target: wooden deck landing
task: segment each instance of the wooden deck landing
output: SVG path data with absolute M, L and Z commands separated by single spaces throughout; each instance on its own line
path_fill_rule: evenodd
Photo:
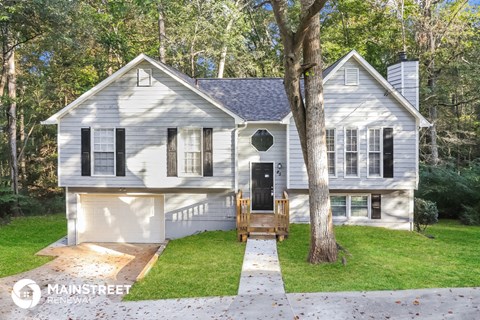
M 247 238 L 266 239 L 277 239 L 281 241 L 288 236 L 289 218 L 289 204 L 286 192 L 284 194 L 284 199 L 276 199 L 274 207 L 275 211 L 262 213 L 251 213 L 250 208 L 250 199 L 246 198 L 247 199 L 242 198 L 241 190 L 237 195 L 237 231 L 238 239 L 243 242 L 247 240 Z

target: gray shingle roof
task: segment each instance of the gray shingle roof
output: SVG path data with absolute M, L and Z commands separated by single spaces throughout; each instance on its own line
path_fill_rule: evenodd
M 248 121 L 280 121 L 290 113 L 290 108 L 283 84 L 283 78 L 201 78 L 196 80 L 170 66 L 163 64 L 170 71 L 191 85 L 195 85 L 200 90 L 211 97 L 242 118 Z M 345 55 L 323 71 L 323 77 L 325 77 L 342 61 Z
M 199 89 L 207 93 L 213 98 L 238 115 L 248 121 L 279 121 L 285 117 L 290 111 L 287 97 L 285 93 L 282 78 L 245 78 L 241 79 L 235 78 L 224 78 L 220 79 L 198 79 Z

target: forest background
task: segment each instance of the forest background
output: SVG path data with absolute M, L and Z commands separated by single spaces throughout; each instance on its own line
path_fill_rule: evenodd
M 174 67 L 192 77 L 283 77 L 283 60 L 280 36 L 269 1 L 238 0 L 27 0 L 2 0 L 0 4 L 1 75 L 0 82 L 0 223 L 13 215 L 60 212 L 64 210 L 63 190 L 57 187 L 56 127 L 39 124 L 104 79 L 142 52 Z M 480 71 L 480 18 L 479 1 L 417 0 L 330 0 L 321 13 L 321 37 L 324 66 L 328 66 L 352 49 L 356 50 L 385 77 L 387 65 L 397 62 L 397 52 L 406 51 L 409 58 L 420 61 L 420 111 L 434 126 L 421 131 L 420 162 L 420 186 L 415 196 L 436 202 L 441 217 L 456 218 L 467 224 L 480 224 Z M 298 0 L 290 3 L 300 11 Z

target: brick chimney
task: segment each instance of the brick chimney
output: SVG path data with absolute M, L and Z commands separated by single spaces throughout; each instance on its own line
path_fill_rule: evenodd
M 387 71 L 387 81 L 399 92 L 418 110 L 419 108 L 419 65 L 418 60 L 408 60 L 406 52 L 398 52 L 399 61 L 392 65 L 388 66 Z

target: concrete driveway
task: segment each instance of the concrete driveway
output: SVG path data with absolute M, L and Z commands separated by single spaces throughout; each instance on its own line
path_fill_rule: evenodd
M 37 254 L 57 256 L 57 258 L 38 268 L 16 275 L 0 279 L 0 319 L 84 319 L 83 315 L 93 304 L 97 305 L 120 302 L 122 297 L 119 292 L 125 293 L 129 285 L 133 284 L 137 277 L 159 248 L 159 244 L 147 244 L 87 243 L 76 246 L 69 247 L 58 241 L 56 244 L 42 250 Z M 30 309 L 22 309 L 15 305 L 11 297 L 13 285 L 21 279 L 31 279 L 40 287 L 42 294 L 38 305 Z M 82 285 L 87 285 L 86 289 L 82 287 L 84 294 L 71 293 Z M 112 290 L 103 292 L 102 289 Z

